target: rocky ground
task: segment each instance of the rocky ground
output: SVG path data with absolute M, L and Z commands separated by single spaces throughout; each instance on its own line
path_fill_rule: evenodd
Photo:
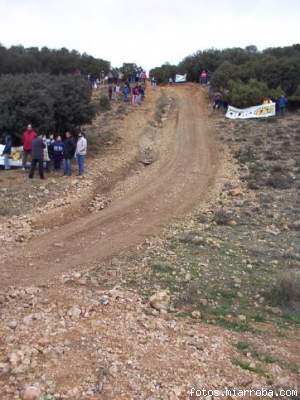
M 194 309 L 198 310 L 207 322 L 245 331 L 264 322 L 275 322 L 279 328 L 289 328 L 299 324 L 299 272 L 300 258 L 299 235 L 300 224 L 299 215 L 299 189 L 300 185 L 299 154 L 299 115 L 292 115 L 285 119 L 253 122 L 229 122 L 220 117 L 213 116 L 212 121 L 219 133 L 220 139 L 224 142 L 234 158 L 231 164 L 235 164 L 235 172 L 225 177 L 217 200 L 213 199 L 208 208 L 196 210 L 187 220 L 174 225 L 166 231 L 164 240 L 144 248 L 142 258 L 131 258 L 132 281 L 128 279 L 129 284 L 140 286 L 146 296 L 156 285 L 173 293 L 175 303 L 185 314 Z M 290 292 L 291 296 L 285 299 L 284 289 Z M 282 279 L 289 288 L 280 287 Z M 141 263 L 146 267 L 139 273 Z M 289 275 L 291 283 L 284 281 Z M 132 266 L 136 261 L 137 266 L 136 271 Z M 200 296 L 205 293 L 204 299 Z
M 147 122 L 155 109 L 155 104 L 160 95 L 153 92 L 151 98 L 147 103 L 136 109 L 129 104 L 125 104 L 120 100 L 111 102 L 111 108 L 107 110 L 99 109 L 97 116 L 92 125 L 86 127 L 89 150 L 84 180 L 77 176 L 77 166 L 75 160 L 73 164 L 73 175 L 69 178 L 63 177 L 61 171 L 46 173 L 46 180 L 42 181 L 37 177 L 29 181 L 27 174 L 19 169 L 13 169 L 9 171 L 2 171 L 0 178 L 0 241 L 8 247 L 14 246 L 16 242 L 24 242 L 35 236 L 55 227 L 60 226 L 84 214 L 100 211 L 108 206 L 111 200 L 109 192 L 133 170 L 137 170 L 142 168 L 136 157 L 136 148 L 140 133 L 137 128 Z M 94 94 L 94 101 L 97 105 L 103 95 L 103 91 L 99 91 Z M 153 120 L 154 125 L 158 123 Z
M 300 293 L 299 272 L 300 261 L 299 236 L 299 126 L 300 116 L 295 113 L 284 118 L 261 121 L 227 121 L 219 114 L 211 114 L 210 124 L 217 132 L 226 156 L 216 190 L 188 216 L 167 227 L 159 237 L 148 239 L 134 250 L 122 253 L 107 261 L 83 266 L 80 271 L 74 271 L 49 284 L 24 288 L 8 288 L 0 294 L 0 368 L 1 400 L 19 399 L 114 399 L 181 400 L 191 398 L 189 391 L 192 387 L 209 389 L 240 388 L 299 389 L 299 319 Z M 150 135 L 151 143 L 156 139 Z M 145 154 L 152 157 L 155 152 Z

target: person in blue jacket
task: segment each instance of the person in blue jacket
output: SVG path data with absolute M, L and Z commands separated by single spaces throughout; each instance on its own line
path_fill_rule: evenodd
M 124 102 L 128 102 L 128 98 L 130 93 L 130 90 L 128 86 L 126 84 L 123 89 L 124 101 Z
M 280 97 L 278 101 L 279 115 L 283 116 L 285 114 L 285 110 L 287 105 L 287 100 L 285 96 L 284 95 L 280 96 Z
M 4 144 L 5 146 L 3 150 L 2 155 L 4 158 L 4 166 L 5 170 L 9 170 L 10 168 L 10 163 L 9 158 L 11 154 L 12 148 L 12 136 L 8 133 L 6 133 L 4 137 Z
M 54 142 L 53 145 L 53 149 L 54 165 L 54 169 L 56 170 L 60 170 L 64 154 L 64 144 L 62 141 L 62 140 L 61 136 L 58 136 Z

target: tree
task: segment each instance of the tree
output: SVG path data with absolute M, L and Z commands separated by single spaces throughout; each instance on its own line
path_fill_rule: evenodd
M 245 49 L 248 53 L 255 54 L 258 52 L 257 46 L 253 45 L 249 45 L 245 47 Z
M 91 102 L 91 90 L 88 84 L 82 77 L 70 75 L 51 76 L 50 74 L 20 74 L 16 75 L 9 74 L 0 76 L 0 132 L 8 131 L 14 135 L 18 140 L 28 123 L 31 123 L 38 132 L 44 134 L 52 132 L 63 133 L 67 130 L 72 130 L 83 124 L 91 122 L 95 114 L 95 110 Z
M 150 72 L 150 76 L 154 76 L 158 83 L 167 83 L 169 79 L 170 78 L 174 79 L 177 71 L 177 67 L 168 63 L 166 63 L 160 67 L 153 69 Z
M 244 83 L 239 80 L 233 80 L 229 82 L 229 91 L 226 97 L 227 101 L 234 106 L 241 108 L 243 108 L 261 104 L 265 98 L 278 98 L 282 94 L 282 90 L 280 88 L 276 89 L 270 89 L 264 82 L 260 82 L 252 78 L 248 83 Z
M 238 71 L 238 67 L 228 61 L 224 61 L 219 67 L 212 76 L 211 81 L 212 86 L 217 90 L 222 91 L 229 88 L 229 82 L 231 81 L 239 78 Z

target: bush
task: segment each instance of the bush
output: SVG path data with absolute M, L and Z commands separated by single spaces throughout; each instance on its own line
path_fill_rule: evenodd
M 175 76 L 177 68 L 175 65 L 172 65 L 168 63 L 165 63 L 165 64 L 150 71 L 150 75 L 155 77 L 158 83 L 167 83 L 170 77 L 174 79 L 175 79 Z
M 274 288 L 273 289 L 272 296 L 275 301 L 282 306 L 286 306 L 293 311 L 300 312 L 300 270 L 296 269 L 292 269 L 289 271 L 287 271 L 281 274 L 278 278 Z
M 288 189 L 294 186 L 294 180 L 290 174 L 286 172 L 277 171 L 272 173 L 267 182 L 268 185 L 276 189 Z
M 95 114 L 95 110 L 91 102 L 91 90 L 85 80 L 79 76 L 69 75 L 63 75 L 55 76 L 48 74 L 21 74 L 17 75 L 2 75 L 0 78 L 0 131 L 10 131 L 15 137 L 20 139 L 21 135 L 28 123 L 31 123 L 36 131 L 40 133 L 46 133 L 53 132 L 62 133 L 68 130 L 73 130 L 81 125 L 91 122 Z
M 223 89 L 228 89 L 229 87 L 230 82 L 237 77 L 238 70 L 237 66 L 236 66 L 228 61 L 223 62 L 220 66 L 215 72 L 212 77 L 211 82 L 212 86 L 218 90 L 223 91 L 225 90 Z
M 242 163 L 246 163 L 252 161 L 254 161 L 256 158 L 255 150 L 252 146 L 248 145 L 248 146 L 243 147 L 242 146 L 240 150 L 236 152 L 236 158 Z
M 279 89 L 273 90 L 269 89 L 267 85 L 263 82 L 260 82 L 252 78 L 248 83 L 244 83 L 240 81 L 231 81 L 229 84 L 229 93 L 226 99 L 228 102 L 234 106 L 242 108 L 256 105 L 262 103 L 263 99 L 267 97 L 274 98 L 278 98 L 283 92 Z
M 214 221 L 219 225 L 229 225 L 233 218 L 233 213 L 230 211 L 223 208 L 216 210 L 214 214 Z

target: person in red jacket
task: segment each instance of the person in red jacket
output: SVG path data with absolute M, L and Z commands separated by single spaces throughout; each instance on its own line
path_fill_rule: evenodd
M 208 75 L 206 71 L 207 70 L 203 70 L 200 75 L 200 83 L 203 84 L 207 84 L 208 79 Z
M 23 142 L 23 147 L 22 162 L 23 170 L 25 170 L 27 165 L 28 156 L 31 155 L 32 147 L 32 143 L 35 138 L 37 138 L 37 133 L 32 129 L 32 125 L 30 123 L 27 127 L 27 129 L 23 134 L 22 138 Z

